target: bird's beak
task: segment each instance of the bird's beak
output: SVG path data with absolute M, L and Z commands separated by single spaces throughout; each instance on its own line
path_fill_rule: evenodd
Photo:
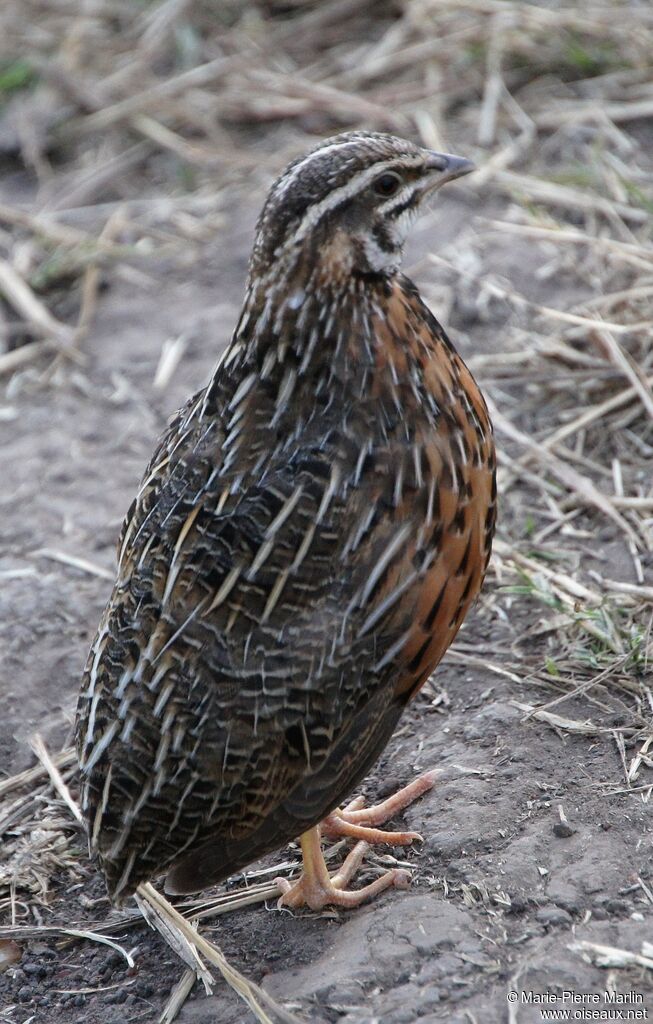
M 475 164 L 466 158 L 449 154 L 442 154 L 428 151 L 425 161 L 425 168 L 429 178 L 428 191 L 434 190 L 446 183 L 463 176 L 475 170 Z

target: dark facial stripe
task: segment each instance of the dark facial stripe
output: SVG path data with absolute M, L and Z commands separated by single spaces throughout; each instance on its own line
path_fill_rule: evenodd
M 373 236 L 377 244 L 381 250 L 387 253 L 393 253 L 397 251 L 397 247 L 384 223 L 377 223 L 373 229 Z
M 394 219 L 398 217 L 407 210 L 411 209 L 418 204 L 418 192 L 413 192 L 404 202 L 386 212 L 386 216 Z

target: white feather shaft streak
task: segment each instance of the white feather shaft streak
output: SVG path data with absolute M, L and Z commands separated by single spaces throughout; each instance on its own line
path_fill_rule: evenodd
M 290 497 L 284 504 L 279 512 L 269 525 L 264 535 L 264 542 L 260 547 L 247 573 L 247 578 L 251 580 L 268 558 L 274 546 L 274 537 L 296 507 L 302 495 L 302 485 L 297 486 Z
M 361 606 L 366 604 L 375 588 L 379 580 L 392 560 L 407 540 L 412 530 L 412 525 L 406 522 L 394 536 L 381 555 L 369 576 L 361 594 L 360 601 Z
M 225 600 L 240 576 L 241 570 L 241 566 L 234 566 L 229 572 L 216 594 L 212 602 L 207 609 L 207 614 L 216 609 Z
M 322 520 L 333 496 L 336 492 L 340 483 L 340 469 L 337 464 L 333 465 L 329 483 L 324 493 L 316 518 L 316 524 L 319 524 Z
M 300 500 L 303 490 L 302 485 L 298 485 L 295 489 L 290 497 L 283 506 L 277 515 L 268 527 L 265 533 L 265 539 L 268 540 L 274 536 L 292 513 Z
M 163 596 L 162 602 L 165 606 L 170 597 L 181 566 L 179 559 L 180 552 L 185 540 L 202 508 L 202 504 L 197 504 L 187 517 L 181 529 L 176 542 Z
M 273 587 L 263 612 L 261 623 L 267 622 L 280 597 L 290 574 L 290 570 L 287 570 L 278 576 Z
M 394 588 L 364 621 L 358 633 L 359 638 L 365 635 L 390 609 L 399 599 L 413 584 L 420 574 L 414 569 L 398 586 Z

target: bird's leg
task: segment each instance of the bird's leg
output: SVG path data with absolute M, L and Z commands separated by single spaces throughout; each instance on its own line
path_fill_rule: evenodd
M 326 904 L 351 908 L 357 906 L 392 886 L 403 888 L 409 886 L 410 873 L 401 869 L 392 869 L 361 889 L 349 892 L 345 888 L 359 868 L 367 848 L 367 842 L 358 842 L 335 875 L 330 877 L 321 849 L 320 838 L 320 826 L 315 826 L 300 837 L 303 863 L 303 871 L 298 881 L 292 884 L 286 879 L 278 877 L 275 881 L 284 892 L 277 903 L 279 907 L 297 908 L 307 904 L 312 910 L 321 910 Z
M 342 809 L 338 809 L 330 814 L 322 823 L 323 834 L 331 838 L 345 836 L 355 838 L 371 844 L 408 845 L 416 839 L 421 840 L 419 833 L 409 831 L 397 832 L 381 830 L 377 826 L 384 823 L 395 814 L 402 810 L 432 788 L 440 771 L 436 769 L 424 774 L 382 802 L 369 808 L 363 807 L 364 799 L 358 797 Z
M 409 884 L 410 876 L 406 870 L 392 869 L 359 891 L 348 891 L 346 887 L 360 867 L 369 844 L 406 845 L 421 837 L 415 832 L 390 832 L 376 828 L 432 788 L 440 771 L 432 769 L 381 803 L 368 808 L 363 807 L 363 798 L 357 797 L 345 807 L 330 814 L 321 825 L 306 831 L 300 839 L 304 869 L 298 881 L 292 884 L 282 877 L 275 880 L 283 891 L 278 906 L 297 908 L 307 904 L 312 910 L 319 910 L 329 904 L 346 907 L 354 907 L 392 886 L 403 888 Z M 321 828 L 329 837 L 348 836 L 359 840 L 335 875 L 329 876 L 320 843 Z

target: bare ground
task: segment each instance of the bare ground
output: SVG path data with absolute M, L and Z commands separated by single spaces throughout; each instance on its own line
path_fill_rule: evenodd
M 544 1019 L 528 992 L 635 993 L 632 1009 L 653 1011 L 653 854 L 650 673 L 651 569 L 651 421 L 638 390 L 553 447 L 549 462 L 542 442 L 584 411 L 625 393 L 632 382 L 596 333 L 595 317 L 622 324 L 645 322 L 652 307 L 633 292 L 651 284 L 649 230 L 638 214 L 571 211 L 560 193 L 539 210 L 523 192 L 516 204 L 503 187 L 473 186 L 451 188 L 416 232 L 405 262 L 496 407 L 502 455 L 500 540 L 483 598 L 438 673 L 415 701 L 364 789 L 375 800 L 432 766 L 444 768 L 442 782 L 404 814 L 405 825 L 422 833 L 425 842 L 395 853 L 414 870 L 412 886 L 351 913 L 298 914 L 277 911 L 273 900 L 204 921 L 201 926 L 238 968 L 305 1021 L 398 1024 L 415 1021 L 534 1023 Z M 52 210 L 57 195 L 68 196 L 64 223 L 94 235 L 119 210 L 113 238 L 134 248 L 101 269 L 93 296 L 90 326 L 77 351 L 62 357 L 47 347 L 10 371 L 0 357 L 6 390 L 1 408 L 0 628 L 1 675 L 0 765 L 8 779 L 35 764 L 29 738 L 38 730 L 51 752 L 67 748 L 80 672 L 110 585 L 117 532 L 158 432 L 186 395 L 205 382 L 237 319 L 254 219 L 271 172 L 294 135 L 284 125 L 241 144 L 265 165 L 241 181 L 223 183 L 203 214 L 191 204 L 139 221 L 136 200 L 156 201 L 176 164 L 152 157 L 127 185 L 93 185 L 92 211 L 80 197 L 79 167 L 68 159 L 55 166 L 45 183 L 10 156 L 0 190 L 3 209 Z M 158 1020 L 185 967 L 134 911 L 112 912 L 68 810 L 43 777 L 0 791 L 0 911 L 21 958 L 0 977 L 0 1020 L 9 1023 L 106 1024 Z M 245 1006 L 221 981 L 208 999 L 198 982 L 176 1018 L 183 1024 L 234 1024 L 251 1019 Z M 44 299 L 61 323 L 74 323 L 88 271 L 76 269 L 69 283 L 59 270 Z M 571 133 L 562 146 L 549 138 L 546 164 L 552 178 L 571 171 L 594 140 Z M 653 357 L 646 334 L 614 332 L 642 379 L 651 374 Z M 134 956 L 133 969 L 116 950 L 46 928 L 105 928 L 110 922 L 112 939 Z M 35 271 L 34 242 L 14 226 L 13 268 Z M 519 229 L 585 231 L 589 242 L 567 246 Z M 464 114 L 449 119 L 450 147 L 469 152 L 470 134 Z M 632 248 L 630 263 L 605 261 L 593 236 Z M 627 133 L 639 165 L 651 169 L 641 155 L 649 124 L 635 120 Z M 10 315 L 7 357 L 38 335 L 17 336 Z M 590 303 L 621 289 L 627 296 L 597 313 Z M 179 357 L 169 375 L 160 359 L 170 339 Z M 579 316 L 581 323 L 550 317 L 542 308 Z M 143 222 L 151 247 L 135 250 Z M 368 863 L 372 874 L 386 862 L 376 855 Z M 74 767 L 62 766 L 74 794 Z M 642 505 L 623 505 L 622 496 L 638 497 Z M 227 887 L 242 890 L 242 875 Z

